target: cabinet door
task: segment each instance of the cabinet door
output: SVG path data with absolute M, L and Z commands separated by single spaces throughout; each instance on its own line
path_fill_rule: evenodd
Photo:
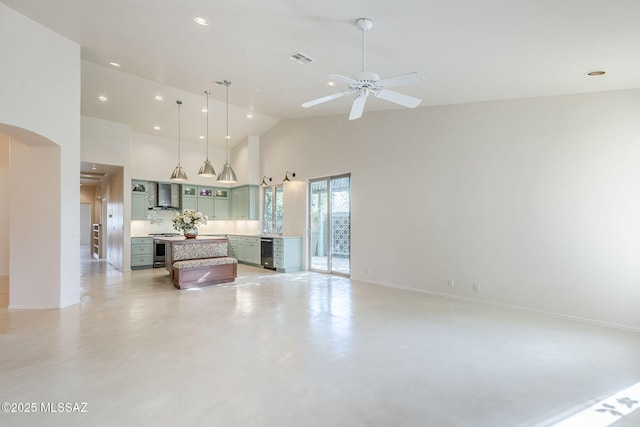
M 248 187 L 239 187 L 231 190 L 231 219 L 248 219 L 248 202 L 249 198 Z
M 132 192 L 131 199 L 131 220 L 146 220 L 148 211 L 147 206 L 147 193 L 142 193 Z
M 228 198 L 224 199 L 214 198 L 214 219 L 230 219 L 230 207 Z
M 231 219 L 237 219 L 254 220 L 258 219 L 258 214 L 259 208 L 258 204 L 259 194 L 258 186 L 252 185 L 250 186 L 246 186 L 234 188 L 231 191 Z
M 179 187 L 181 187 L 181 198 L 180 196 L 181 208 L 182 210 L 186 209 L 198 210 L 198 188 L 195 186 L 183 184 Z
M 246 256 L 246 262 L 254 264 L 261 264 L 261 245 L 259 239 L 253 239 L 247 243 Z
M 195 197 L 182 197 L 181 204 L 181 208 L 182 210 L 187 209 L 191 209 L 197 212 L 198 208 L 198 199 Z

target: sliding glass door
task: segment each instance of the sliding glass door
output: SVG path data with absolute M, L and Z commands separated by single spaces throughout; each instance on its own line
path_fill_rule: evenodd
M 350 275 L 350 174 L 311 180 L 309 184 L 309 221 L 310 227 L 309 250 L 309 265 L 311 270 L 330 273 Z

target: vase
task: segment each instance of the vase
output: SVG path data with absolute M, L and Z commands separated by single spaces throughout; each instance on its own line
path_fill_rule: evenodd
M 196 228 L 193 228 L 189 229 L 185 229 L 184 228 L 183 233 L 186 239 L 194 239 L 197 237 L 198 233 L 198 229 Z

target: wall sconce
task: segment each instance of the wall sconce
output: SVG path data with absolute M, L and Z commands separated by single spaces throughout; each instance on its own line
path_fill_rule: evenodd
M 263 176 L 263 179 L 261 185 L 264 187 L 271 185 L 268 183 L 272 181 L 272 178 L 270 177 Z M 266 181 L 268 180 L 269 182 Z
M 283 180 L 283 182 L 289 182 L 292 180 L 289 177 L 289 176 L 294 177 L 297 175 L 295 174 L 297 173 L 293 172 L 286 171 L 285 176 Z

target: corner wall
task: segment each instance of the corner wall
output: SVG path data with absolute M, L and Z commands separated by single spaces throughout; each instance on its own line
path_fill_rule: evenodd
M 10 254 L 9 249 L 10 235 L 9 212 L 10 188 L 10 138 L 6 135 L 0 133 L 0 276 L 9 276 L 9 270 Z
M 2 61 L 2 78 L 0 82 L 0 132 L 30 147 L 38 154 L 49 149 L 40 147 L 52 143 L 58 146 L 57 174 L 49 176 L 45 183 L 39 183 L 44 192 L 49 184 L 57 195 L 51 216 L 58 219 L 53 231 L 43 241 L 33 224 L 38 224 L 42 216 L 41 210 L 22 212 L 20 224 L 13 222 L 12 226 L 22 229 L 26 227 L 26 235 L 11 234 L 10 275 L 10 307 L 64 307 L 79 302 L 79 233 L 77 225 L 79 220 L 80 110 L 80 47 L 74 43 L 23 16 L 0 3 L 0 57 Z M 33 255 L 29 248 L 21 244 L 14 245 L 17 239 L 29 239 L 31 244 L 49 248 L 48 256 L 58 267 L 52 271 L 39 269 L 38 281 L 47 285 L 47 292 L 23 292 L 31 279 L 25 281 L 19 276 L 14 275 L 14 271 L 26 271 L 27 266 L 33 266 Z M 11 172 L 19 168 L 29 168 L 28 164 L 14 164 L 12 153 Z M 10 202 L 12 206 L 19 198 L 14 197 L 12 192 Z
M 345 115 L 282 121 L 261 137 L 261 160 L 266 176 L 294 166 L 302 186 L 309 178 L 352 172 L 352 279 L 509 305 L 631 328 L 640 329 L 640 311 L 636 310 L 640 295 L 640 192 L 637 187 L 640 182 L 640 90 L 599 93 L 366 113 L 362 119 L 350 122 Z M 305 197 L 285 198 L 285 228 L 292 224 L 297 228 L 306 221 Z M 446 286 L 449 278 L 456 282 L 453 288 Z M 480 292 L 473 292 L 473 283 L 479 284 Z

